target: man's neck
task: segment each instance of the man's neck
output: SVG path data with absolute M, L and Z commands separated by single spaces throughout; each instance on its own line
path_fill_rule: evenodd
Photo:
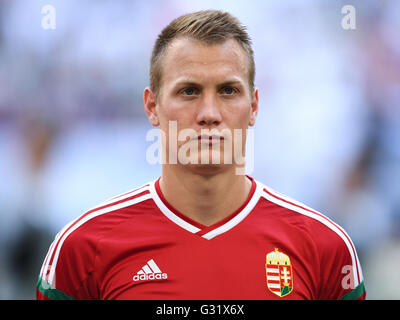
M 244 175 L 236 175 L 234 168 L 211 175 L 202 175 L 184 168 L 172 167 L 167 165 L 163 167 L 162 174 L 160 181 L 160 187 L 164 197 L 174 208 L 189 218 L 201 224 L 208 226 L 213 224 L 223 219 L 234 212 L 246 201 L 251 189 L 251 180 Z

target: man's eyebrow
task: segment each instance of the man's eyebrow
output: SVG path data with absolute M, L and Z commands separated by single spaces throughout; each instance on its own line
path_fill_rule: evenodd
M 177 79 L 174 84 L 174 86 L 179 86 L 183 85 L 192 86 L 201 86 L 201 84 L 192 79 L 188 78 L 180 78 L 182 79 Z M 239 79 L 229 79 L 217 84 L 218 86 L 219 87 L 234 85 L 243 85 L 243 81 L 242 81 Z
M 179 79 L 175 82 L 175 86 L 180 85 L 197 86 L 201 85 L 200 84 L 191 79 Z
M 243 83 L 242 81 L 238 80 L 229 80 L 225 81 L 217 86 L 221 87 L 225 86 L 238 85 L 242 85 Z

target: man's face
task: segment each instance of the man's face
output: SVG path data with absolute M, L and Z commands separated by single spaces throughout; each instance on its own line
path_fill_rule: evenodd
M 178 38 L 173 41 L 162 59 L 162 80 L 158 98 L 155 103 L 154 113 L 150 119 L 153 125 L 159 125 L 161 130 L 166 134 L 167 154 L 172 151 L 169 141 L 171 121 L 176 121 L 178 138 L 183 129 L 189 129 L 197 134 L 182 141 L 177 141 L 178 153 L 181 146 L 189 153 L 192 160 L 197 158 L 199 165 L 194 166 L 199 170 L 218 170 L 224 162 L 224 152 L 231 152 L 231 160 L 235 163 L 235 153 L 240 153 L 244 155 L 245 149 L 246 129 L 254 124 L 258 108 L 258 94 L 257 90 L 250 91 L 248 76 L 248 59 L 244 50 L 233 38 L 220 44 L 207 45 L 195 40 L 186 38 Z M 210 164 L 212 155 L 220 159 L 220 165 L 202 165 L 209 154 Z M 241 130 L 242 136 L 241 141 L 234 137 L 234 129 Z M 241 150 L 234 150 L 234 142 L 239 146 Z M 229 143 L 232 149 L 227 149 Z M 208 134 L 214 137 L 209 139 Z

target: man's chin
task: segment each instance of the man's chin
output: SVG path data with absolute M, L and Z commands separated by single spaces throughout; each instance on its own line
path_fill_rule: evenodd
M 229 170 L 232 169 L 232 164 L 215 164 L 209 163 L 211 164 L 198 163 L 200 164 L 190 164 L 182 165 L 184 168 L 193 172 L 200 175 L 215 175 Z

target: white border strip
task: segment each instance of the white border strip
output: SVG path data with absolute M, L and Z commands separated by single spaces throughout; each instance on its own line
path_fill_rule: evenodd
M 42 267 L 41 272 L 40 274 L 42 279 L 48 281 L 48 277 L 46 277 L 49 266 L 50 261 L 53 254 L 55 245 L 57 244 L 59 239 L 66 230 L 82 216 L 81 214 L 80 216 L 73 220 L 67 224 L 56 234 L 55 238 L 52 243 L 47 254 Z
M 148 190 L 149 190 L 149 186 L 146 186 L 147 183 L 138 188 L 132 189 L 132 190 L 113 197 L 88 210 L 85 212 L 90 211 L 103 206 L 106 205 L 110 204 L 114 202 L 120 201 L 140 193 L 145 191 Z
M 158 195 L 156 190 L 155 188 L 155 184 L 156 180 L 150 183 L 150 194 L 152 195 L 153 199 L 153 200 L 162 213 L 170 220 L 179 226 L 192 233 L 197 233 L 200 229 L 196 227 L 185 221 L 176 215 L 170 210 L 167 208 Z
M 55 237 L 55 238 L 51 244 L 45 258 L 40 271 L 40 277 L 45 280 L 46 280 L 45 277 L 46 276 L 45 271 L 46 270 L 48 269 L 48 265 L 49 261 L 48 261 L 51 257 L 51 253 L 53 252 L 53 248 L 56 243 L 57 243 L 58 235 L 58 233 Z
M 85 217 L 77 223 L 69 230 L 63 235 L 56 249 L 55 255 L 50 269 L 50 273 L 47 282 L 53 285 L 54 277 L 60 251 L 63 244 L 67 237 L 74 231 L 86 222 L 98 216 L 126 207 L 133 205 L 151 198 L 151 194 L 149 193 L 134 199 L 112 206 L 93 212 Z M 79 219 L 80 218 L 75 219 L 75 220 Z M 51 254 L 50 257 L 51 259 Z
M 322 214 L 323 217 L 311 212 L 305 210 L 293 205 L 289 204 L 274 197 L 264 192 L 262 192 L 263 197 L 272 202 L 286 208 L 304 215 L 314 219 L 320 222 L 326 226 L 340 236 L 345 243 L 347 247 L 351 257 L 352 262 L 355 285 L 356 286 L 359 284 L 357 274 L 358 274 L 360 278 L 360 282 L 362 282 L 363 278 L 358 258 L 354 248 L 354 254 L 353 251 L 353 244 L 349 242 L 347 233 Z M 280 194 L 279 195 L 280 197 L 285 198 L 285 200 L 293 202 L 302 206 L 307 207 L 297 202 L 296 202 Z M 266 189 L 272 193 L 268 187 Z M 357 259 L 357 264 L 355 263 Z
M 251 199 L 248 203 L 243 210 L 230 220 L 221 226 L 217 228 L 212 230 L 206 234 L 202 235 L 202 237 L 208 240 L 209 240 L 231 229 L 237 225 L 251 212 L 258 202 L 263 190 L 262 185 L 255 180 L 254 181 L 256 184 L 256 189 Z

